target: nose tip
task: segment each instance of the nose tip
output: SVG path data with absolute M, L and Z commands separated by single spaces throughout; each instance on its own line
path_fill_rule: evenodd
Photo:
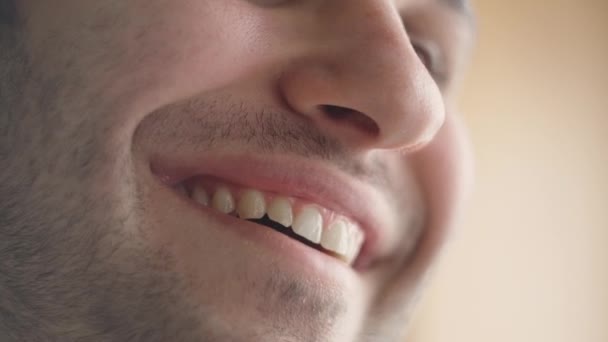
M 377 12 L 371 20 L 368 15 L 364 20 L 353 15 L 352 21 L 359 23 L 353 31 L 329 27 L 324 31 L 327 37 L 316 37 L 315 43 L 311 43 L 309 54 L 292 63 L 282 75 L 280 87 L 284 99 L 294 111 L 307 117 L 321 130 L 353 148 L 376 149 L 413 149 L 430 141 L 442 125 L 444 118 L 444 104 L 440 91 L 413 48 L 399 18 L 392 13 L 381 13 Z M 343 18 L 340 23 L 351 22 Z M 340 37 L 331 32 L 342 33 Z M 331 39 L 330 45 L 325 39 Z
M 325 71 L 323 75 L 311 65 L 309 68 L 302 66 L 285 74 L 282 80 L 283 95 L 287 103 L 297 112 L 308 117 L 322 130 L 350 146 L 359 148 L 392 149 L 414 149 L 430 141 L 444 122 L 444 103 L 434 82 L 421 74 L 419 70 L 395 71 L 386 76 L 376 73 L 371 77 L 364 77 L 365 71 L 360 68 L 351 75 L 338 76 L 330 71 Z

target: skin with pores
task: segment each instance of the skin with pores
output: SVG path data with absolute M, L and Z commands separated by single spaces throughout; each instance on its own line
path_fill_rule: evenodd
M 473 41 L 472 18 L 465 3 L 443 0 L 348 0 L 315 1 L 209 0 L 45 1 L 2 1 L 0 84 L 0 336 L 15 341 L 401 341 L 418 294 L 453 227 L 472 179 L 470 151 L 453 99 Z M 349 265 L 310 247 L 296 245 L 295 240 L 264 227 L 196 207 L 176 191 L 165 170 L 197 170 L 193 177 L 209 171 L 212 166 L 253 187 L 312 202 L 322 202 L 351 218 L 361 214 L 335 199 L 354 195 L 372 222 L 361 223 L 369 233 L 365 261 Z M 308 179 L 279 185 L 264 180 L 264 169 L 271 175 Z M 318 182 L 321 190 L 314 201 L 298 185 Z M 253 170 L 249 178 L 231 169 Z

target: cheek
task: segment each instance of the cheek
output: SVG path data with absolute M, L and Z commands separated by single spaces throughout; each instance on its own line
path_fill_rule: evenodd
M 428 225 L 427 243 L 429 248 L 439 250 L 457 223 L 460 214 L 473 185 L 473 153 L 467 132 L 459 117 L 453 114 L 449 114 L 443 127 L 430 145 L 415 155 L 413 159 L 417 176 L 422 187 L 426 200 L 428 216 Z
M 235 84 L 240 84 L 256 75 L 257 82 L 264 82 L 262 77 L 271 80 L 279 49 L 271 49 L 277 40 L 268 14 L 261 9 L 255 9 L 249 2 L 240 0 L 196 1 L 135 0 L 123 2 L 107 2 L 91 7 L 91 2 L 64 0 L 60 7 L 44 2 L 27 1 L 23 3 L 30 18 L 30 50 L 35 63 L 48 79 L 57 79 L 73 89 L 69 91 L 69 101 L 83 103 L 85 108 L 95 108 L 99 113 L 95 118 L 112 137 L 107 137 L 118 144 L 126 144 L 138 125 L 145 116 L 163 106 L 189 97 Z
M 115 70 L 115 79 L 111 80 L 119 85 L 114 89 L 133 89 L 137 91 L 130 99 L 143 102 L 140 112 L 147 113 L 161 106 L 202 93 L 218 89 L 246 79 L 257 73 L 271 74 L 268 66 L 272 64 L 268 48 L 270 37 L 269 28 L 264 26 L 268 21 L 260 10 L 255 10 L 245 1 L 224 0 L 226 1 L 147 1 L 145 5 L 135 1 L 129 10 L 137 13 L 138 22 L 130 25 L 129 29 L 119 32 L 119 50 L 128 52 L 123 57 Z

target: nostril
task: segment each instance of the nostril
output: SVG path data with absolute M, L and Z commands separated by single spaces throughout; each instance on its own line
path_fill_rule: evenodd
M 379 136 L 380 129 L 376 122 L 368 116 L 358 111 L 349 108 L 331 105 L 322 105 L 318 107 L 329 120 L 341 124 L 346 124 L 350 125 L 355 129 L 361 131 L 367 135 L 374 137 Z

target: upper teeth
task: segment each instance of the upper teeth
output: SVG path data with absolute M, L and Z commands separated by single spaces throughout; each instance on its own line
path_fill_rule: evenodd
M 266 213 L 266 205 L 264 197 L 262 193 L 258 191 L 252 190 L 247 190 L 241 194 L 240 200 L 238 202 L 237 208 L 237 212 L 240 218 L 247 219 L 259 219 L 263 217 Z
M 361 248 L 363 241 L 363 234 L 359 226 L 347 218 L 314 204 L 306 203 L 298 199 L 278 196 L 251 189 L 241 190 L 224 186 L 209 186 L 212 190 L 211 200 L 203 184 L 194 184 L 190 192 L 191 198 L 200 205 L 209 206 L 225 214 L 235 214 L 244 219 L 259 219 L 267 215 L 269 219 L 292 229 L 294 233 L 314 243 L 319 244 L 325 249 L 336 254 L 336 256 L 350 264 L 355 260 Z
M 280 197 L 275 197 L 270 203 L 267 210 L 267 213 L 270 219 L 286 227 L 292 226 L 293 220 L 293 215 L 292 206 L 289 200 L 285 198 Z
M 306 207 L 301 209 L 300 213 L 296 217 L 293 224 L 292 228 L 295 233 L 315 243 L 320 243 L 322 238 L 323 226 L 323 219 L 320 212 L 316 208 L 311 206 Z
M 212 203 L 213 208 L 223 213 L 228 214 L 234 211 L 235 207 L 234 199 L 229 189 L 225 187 L 219 187 L 215 192 L 213 196 Z M 201 194 L 204 190 L 200 189 L 199 191 Z

